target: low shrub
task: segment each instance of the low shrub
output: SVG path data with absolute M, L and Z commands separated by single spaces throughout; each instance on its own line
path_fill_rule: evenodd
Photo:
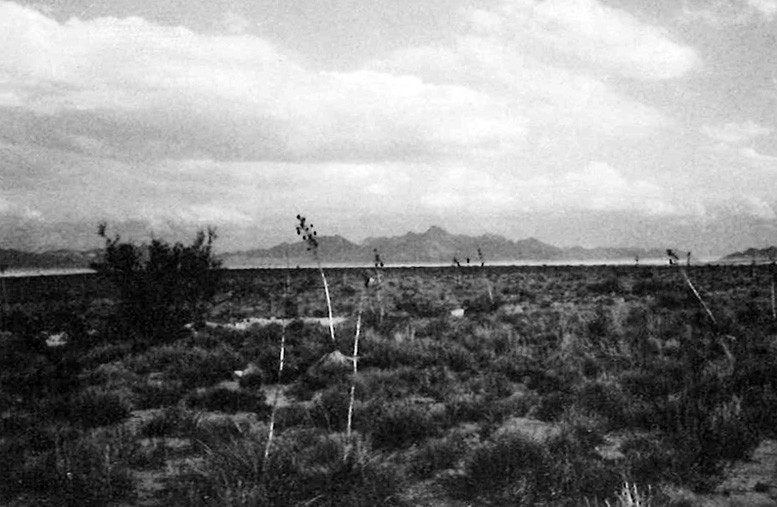
M 241 390 L 233 390 L 220 387 L 215 388 L 210 388 L 187 396 L 184 401 L 185 405 L 189 408 L 198 409 L 208 411 L 216 411 L 229 413 L 244 412 L 252 412 L 264 417 L 269 414 L 270 408 L 265 401 L 263 393 L 251 393 Z
M 554 489 L 553 478 L 551 472 L 551 457 L 542 445 L 516 433 L 505 433 L 496 439 L 479 446 L 466 458 L 464 466 L 464 476 L 447 485 L 453 496 L 472 500 L 481 499 L 496 505 L 532 506 L 550 497 Z
M 429 404 L 416 404 L 405 402 L 394 402 L 370 407 L 365 418 L 364 431 L 371 436 L 374 446 L 379 449 L 398 449 L 414 443 L 418 443 L 428 438 L 438 436 L 445 423 L 445 411 L 435 411 Z
M 63 414 L 68 420 L 85 428 L 92 428 L 111 425 L 124 421 L 130 414 L 132 407 L 127 391 L 104 391 L 92 388 L 83 391 L 72 398 L 68 401 L 66 407 L 62 407 Z
M 285 434 L 276 440 L 266 469 L 262 469 L 265 441 L 252 435 L 239 438 L 213 449 L 206 456 L 204 463 L 189 475 L 180 477 L 172 486 L 169 505 L 204 506 L 286 505 L 334 505 L 346 507 L 358 507 L 368 505 L 403 506 L 399 495 L 404 479 L 397 466 L 370 451 L 356 435 L 346 460 L 344 444 L 340 437 L 310 432 Z

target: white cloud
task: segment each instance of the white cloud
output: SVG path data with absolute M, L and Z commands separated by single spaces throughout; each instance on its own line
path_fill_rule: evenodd
M 740 25 L 763 19 L 771 22 L 777 12 L 777 0 L 683 0 L 682 12 L 679 21 L 686 24 L 700 21 L 710 26 L 718 28 L 733 25 Z
M 608 164 L 600 162 L 593 162 L 581 170 L 554 177 L 538 177 L 518 184 L 518 191 L 531 211 L 591 210 L 596 211 L 634 211 L 650 215 L 663 215 L 677 213 L 678 209 L 670 203 L 667 195 L 657 184 L 644 180 L 629 181 L 619 171 Z
M 517 178 L 507 174 L 493 174 L 461 168 L 454 168 L 442 173 L 432 191 L 423 198 L 423 204 L 433 210 L 464 209 L 480 213 L 498 210 L 505 212 L 554 212 L 595 211 L 603 212 L 626 211 L 650 215 L 666 215 L 680 213 L 680 209 L 671 203 L 668 195 L 656 184 L 645 180 L 629 181 L 616 169 L 606 163 L 592 162 L 581 170 L 550 176 L 541 176 L 525 179 Z
M 699 57 L 693 49 L 677 43 L 663 30 L 639 20 L 627 12 L 604 5 L 597 0 L 520 0 L 504 4 L 502 11 L 505 17 L 503 28 L 517 50 L 533 52 L 539 47 L 543 51 L 557 52 L 553 57 L 568 56 L 600 69 L 633 78 L 649 80 L 659 80 L 675 78 L 685 75 L 699 63 Z
M 746 142 L 758 137 L 769 135 L 773 129 L 762 126 L 752 121 L 748 121 L 742 123 L 732 122 L 721 125 L 703 125 L 700 131 L 713 140 L 725 143 L 738 144 Z
M 694 49 L 675 42 L 662 29 L 646 24 L 624 11 L 605 6 L 594 0 L 518 0 L 513 2 L 502 2 L 492 9 L 474 9 L 468 12 L 469 32 L 459 36 L 451 46 L 431 45 L 407 48 L 395 51 L 384 60 L 372 62 L 372 68 L 385 72 L 418 76 L 430 83 L 448 84 L 459 83 L 502 100 L 504 113 L 525 119 L 525 128 L 530 140 L 542 139 L 556 146 L 585 148 L 586 143 L 597 144 L 603 140 L 640 138 L 674 125 L 674 121 L 656 108 L 643 104 L 616 88 L 616 80 L 608 81 L 607 75 L 623 76 L 650 81 L 681 77 L 699 65 L 699 58 Z M 513 154 L 519 158 L 521 145 L 513 143 Z
M 250 20 L 244 16 L 233 11 L 227 11 L 224 15 L 223 24 L 228 33 L 236 35 L 245 33 L 252 24 Z
M 0 1 L 0 96 L 22 109 L 38 113 L 22 120 L 32 124 L 42 115 L 48 116 L 46 136 L 80 151 L 90 149 L 83 141 L 99 137 L 104 149 L 123 150 L 137 156 L 209 157 L 247 159 L 380 159 L 445 156 L 458 156 L 469 150 L 497 151 L 506 143 L 521 142 L 526 127 L 521 115 L 505 115 L 502 100 L 458 84 L 432 85 L 417 78 L 372 71 L 330 72 L 308 70 L 265 40 L 247 35 L 234 36 L 201 35 L 180 27 L 162 27 L 137 18 L 102 18 L 89 21 L 74 19 L 62 24 L 40 13 L 11 3 Z
M 771 21 L 777 13 L 777 0 L 747 0 L 747 4 L 754 9 L 764 16 L 767 20 Z
M 752 161 L 759 162 L 764 162 L 772 164 L 777 164 L 777 156 L 765 155 L 760 153 L 751 147 L 744 147 L 739 150 L 739 154 L 745 158 Z

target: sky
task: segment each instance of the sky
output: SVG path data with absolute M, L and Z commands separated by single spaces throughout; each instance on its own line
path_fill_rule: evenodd
M 295 239 L 295 214 L 303 213 L 322 235 L 338 234 L 352 240 L 424 231 L 433 224 L 460 234 L 498 233 L 512 239 L 531 237 L 559 246 L 634 246 L 687 249 L 708 256 L 777 242 L 777 0 L 208 0 L 37 0 L 0 3 L 0 248 L 38 249 L 98 247 L 97 224 L 106 220 L 110 230 L 134 240 L 191 237 L 198 228 L 216 226 L 222 252 L 264 247 Z

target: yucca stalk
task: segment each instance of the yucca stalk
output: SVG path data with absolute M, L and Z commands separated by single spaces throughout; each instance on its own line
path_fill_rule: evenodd
M 262 465 L 262 470 L 265 471 L 269 457 L 274 437 L 275 423 L 279 398 L 279 394 L 281 387 L 282 377 L 285 361 L 286 322 L 286 315 L 285 311 L 287 304 L 290 291 L 290 273 L 289 260 L 287 251 L 287 258 L 286 281 L 284 291 L 283 316 L 282 323 L 277 385 L 273 399 L 268 432 L 268 437 L 265 448 Z
M 384 311 L 382 299 L 382 271 L 384 264 L 377 249 L 373 249 L 374 257 L 374 267 L 376 286 L 376 297 L 379 310 L 379 325 L 382 325 L 384 315 Z
M 667 249 L 667 254 L 669 258 L 670 265 L 677 265 L 678 268 L 685 281 L 713 324 L 713 325 L 717 326 L 717 321 L 709 308 L 691 281 L 686 271 L 679 262 L 679 258 L 671 249 Z
M 363 305 L 366 292 L 369 286 L 369 278 L 367 278 L 358 306 L 356 327 L 355 334 L 352 359 L 353 363 L 353 368 L 352 370 L 353 376 L 350 388 L 349 403 L 347 416 L 346 443 L 344 457 L 346 460 L 349 452 L 352 431 L 353 413 L 355 398 L 356 376 L 358 373 L 358 362 L 359 342 L 361 329 Z
M 312 252 L 313 257 L 316 262 L 318 270 L 322 278 L 323 282 L 328 312 L 330 336 L 333 344 L 335 343 L 334 323 L 331 300 L 328 284 L 320 259 L 318 252 L 318 248 L 319 244 L 317 238 L 317 233 L 313 227 L 313 224 L 308 224 L 305 217 L 298 214 L 296 217 L 298 221 L 298 225 L 296 227 L 296 231 L 307 244 L 307 250 Z
M 771 306 L 772 316 L 773 320 L 777 320 L 777 296 L 776 292 L 777 278 L 777 269 L 774 256 L 773 254 L 771 257 L 770 271 L 771 277 Z
M 5 325 L 5 318 L 8 311 L 8 300 L 6 288 L 5 273 L 7 266 L 5 265 L 0 265 L 0 280 L 2 283 L 2 308 L 0 308 L 0 329 Z
M 490 302 L 493 308 L 494 303 L 494 299 L 492 287 L 487 275 L 485 267 L 485 261 L 484 256 L 480 247 L 478 247 L 477 250 L 478 257 L 480 262 L 480 266 L 482 271 L 482 275 L 487 289 Z

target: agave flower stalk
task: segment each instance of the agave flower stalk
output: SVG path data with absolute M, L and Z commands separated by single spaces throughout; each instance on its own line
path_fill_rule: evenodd
M 5 272 L 8 266 L 4 265 L 0 265 L 0 280 L 2 283 L 2 295 L 3 299 L 2 303 L 2 307 L 0 310 L 0 327 L 4 326 L 5 315 L 8 313 L 8 299 L 6 289 Z
M 487 289 L 490 302 L 493 307 L 494 301 L 493 290 L 485 269 L 485 259 L 482 251 L 479 246 L 477 249 L 478 260 L 479 259 L 482 272 L 483 279 L 485 283 Z
M 268 433 L 268 437 L 265 448 L 262 465 L 262 470 L 265 472 L 274 437 L 275 424 L 283 371 L 285 360 L 286 324 L 286 320 L 282 319 L 281 339 L 279 357 L 278 375 L 277 382 L 278 384 L 274 394 L 270 418 Z M 283 316 L 287 318 L 285 311 L 287 304 L 290 291 L 290 273 L 288 253 L 287 251 L 286 260 L 287 264 L 286 273 L 286 281 L 284 291 L 284 301 L 283 305 L 284 311 Z
M 350 388 L 348 412 L 347 414 L 346 445 L 344 459 L 347 459 L 352 431 L 353 413 L 355 398 L 356 376 L 358 373 L 358 364 L 359 342 L 361 329 L 363 305 L 366 292 L 370 283 L 369 277 L 367 277 L 365 283 L 359 303 L 358 308 L 352 360 L 352 368 L 353 377 Z
M 771 259 L 770 269 L 771 277 L 771 304 L 772 316 L 773 320 L 777 320 L 777 296 L 776 292 L 777 278 L 777 267 L 775 262 L 775 258 L 774 254 L 770 255 Z
M 303 240 L 307 243 L 307 250 L 311 252 L 317 265 L 318 269 L 323 281 L 324 288 L 328 312 L 330 337 L 334 345 L 335 342 L 334 324 L 331 300 L 328 284 L 320 259 L 318 252 L 319 244 L 317 238 L 317 233 L 312 224 L 308 224 L 305 217 L 298 214 L 296 217 L 298 221 L 296 228 L 297 235 L 301 236 Z
M 382 300 L 382 272 L 384 264 L 377 249 L 373 249 L 374 257 L 374 269 L 376 285 L 376 297 L 379 309 L 379 325 L 382 325 L 384 314 L 384 310 Z
M 281 388 L 282 373 L 284 368 L 285 356 L 286 326 L 285 319 L 282 324 L 281 337 L 281 341 L 279 357 L 278 378 L 278 384 L 274 394 L 270 418 L 268 433 L 268 437 L 265 448 L 263 457 L 262 470 L 266 470 L 266 468 L 274 437 L 275 423 L 279 398 L 279 392 Z
M 679 259 L 675 253 L 670 249 L 668 249 L 667 253 L 670 265 L 677 265 L 686 283 L 689 287 L 713 324 L 717 326 L 717 322 L 711 311 L 704 301 L 699 293 L 691 281 L 686 271 L 679 263 Z

